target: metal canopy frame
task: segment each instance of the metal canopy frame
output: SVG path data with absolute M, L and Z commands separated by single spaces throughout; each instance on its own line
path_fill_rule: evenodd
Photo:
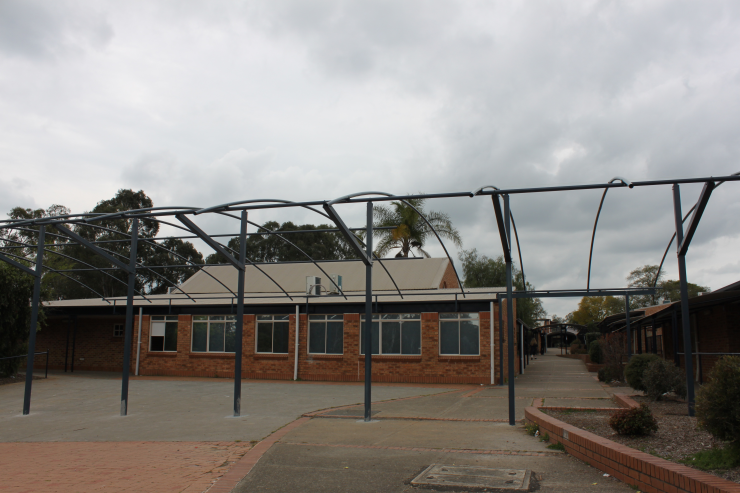
M 366 290 L 364 295 L 349 295 L 339 290 L 346 300 L 350 296 L 365 296 L 366 320 L 372 319 L 372 268 L 376 259 L 392 281 L 400 297 L 404 300 L 404 294 L 383 264 L 372 252 L 373 204 L 377 202 L 398 201 L 415 210 L 437 238 L 451 264 L 460 285 L 460 294 L 465 298 L 466 294 L 445 244 L 428 219 L 409 203 L 408 199 L 426 199 L 491 196 L 496 223 L 506 264 L 506 293 L 494 292 L 488 293 L 499 302 L 500 346 L 503 342 L 501 299 L 506 299 L 508 314 L 513 314 L 513 300 L 517 298 L 593 296 L 625 296 L 627 329 L 629 329 L 629 295 L 654 294 L 654 289 L 592 289 L 589 283 L 596 229 L 606 194 L 610 188 L 629 188 L 671 185 L 673 189 L 676 230 L 661 260 L 659 273 L 672 242 L 676 237 L 681 291 L 682 326 L 685 345 L 690 353 L 685 356 L 687 377 L 689 414 L 693 415 L 694 395 L 690 346 L 685 257 L 712 192 L 719 185 L 740 180 L 740 172 L 728 176 L 631 182 L 618 176 L 606 183 L 510 189 L 487 186 L 474 191 L 429 194 L 395 195 L 383 192 L 361 192 L 330 200 L 296 202 L 279 199 L 256 199 L 227 203 L 206 208 L 192 207 L 155 207 L 104 214 L 95 213 L 73 214 L 23 220 L 0 220 L 0 234 L 20 230 L 27 236 L 38 235 L 36 243 L 19 241 L 8 237 L 0 237 L 4 244 L 0 260 L 34 277 L 34 293 L 31 305 L 31 319 L 23 414 L 29 414 L 36 329 L 40 300 L 40 282 L 44 270 L 59 274 L 80 284 L 110 304 L 109 300 L 67 273 L 92 270 L 106 276 L 111 269 L 127 273 L 126 317 L 124 362 L 130 360 L 137 269 L 145 269 L 163 278 L 152 269 L 180 267 L 199 269 L 218 281 L 231 295 L 223 299 L 237 300 L 237 344 L 235 359 L 234 415 L 239 417 L 241 404 L 241 350 L 244 303 L 244 272 L 248 264 L 254 266 L 280 288 L 285 298 L 294 300 L 286 290 L 258 266 L 266 262 L 253 262 L 246 257 L 246 238 L 250 235 L 274 235 L 299 251 L 334 283 L 317 261 L 283 235 L 305 232 L 340 233 L 366 267 Z M 592 233 L 586 289 L 556 290 L 528 290 L 524 274 L 521 248 L 510 205 L 510 195 L 603 189 Z M 236 294 L 206 270 L 205 266 L 225 264 L 196 264 L 174 251 L 158 244 L 157 240 L 199 238 L 221 255 L 240 272 Z M 338 229 L 277 232 L 247 220 L 248 210 L 291 208 L 304 208 L 331 220 Z M 207 233 L 195 224 L 190 217 L 205 214 L 216 214 L 240 221 L 239 233 Z M 144 265 L 137 262 L 137 246 L 140 241 L 186 261 L 184 265 Z M 365 203 L 367 207 L 367 222 L 364 228 L 348 228 L 334 206 Z M 510 424 L 514 425 L 514 316 L 507 316 L 508 334 Z M 186 235 L 153 238 L 139 237 L 138 221 L 152 221 L 184 231 Z M 114 267 L 97 267 L 57 251 L 53 248 L 73 245 L 80 246 L 102 258 Z M 698 201 L 685 216 L 681 216 L 680 184 L 704 184 Z M 80 226 L 96 228 L 126 237 L 119 240 L 88 240 L 68 228 Z M 514 292 L 511 234 L 513 226 L 525 290 Z M 62 255 L 89 268 L 56 269 L 44 263 L 44 253 Z M 372 354 L 367 354 L 365 381 L 365 421 L 370 420 Z M 95 223 L 113 219 L 132 220 L 131 234 L 107 228 Z M 127 415 L 128 399 L 128 364 L 124 363 L 121 400 L 121 415 Z M 109 243 L 130 244 L 128 263 L 115 257 L 126 257 L 101 246 Z M 240 251 L 236 252 L 214 238 L 240 237 Z M 366 241 L 362 243 L 353 231 L 366 230 Z M 183 293 L 195 304 L 200 297 L 197 293 Z M 262 231 L 247 233 L 248 223 Z M 46 243 L 46 234 L 58 240 L 53 243 Z M 691 214 L 691 219 L 684 233 L 683 224 Z M 46 226 L 54 228 L 58 233 L 47 233 Z M 144 293 L 138 293 L 139 299 L 149 301 Z M 35 258 L 29 258 L 33 247 L 36 251 Z M 502 383 L 504 374 L 501 360 L 500 373 Z M 8 253 L 15 248 L 23 255 Z M 173 216 L 180 224 L 167 220 Z M 211 300 L 220 298 L 207 296 Z

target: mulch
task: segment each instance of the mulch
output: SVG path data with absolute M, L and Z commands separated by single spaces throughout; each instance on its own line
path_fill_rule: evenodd
M 10 377 L 0 378 L 0 385 L 16 383 L 21 382 L 25 382 L 26 375 L 22 373 L 18 373 L 15 375 Z M 37 376 L 33 376 L 33 380 L 38 380 L 44 378 Z
M 697 429 L 697 419 L 689 416 L 686 401 L 664 397 L 662 401 L 652 402 L 647 397 L 637 396 L 633 399 L 649 406 L 658 423 L 659 430 L 646 437 L 631 437 L 619 435 L 609 426 L 608 422 L 613 412 L 593 412 L 547 411 L 547 413 L 562 421 L 613 441 L 662 458 L 676 462 L 700 451 L 725 445 L 722 441 L 716 439 L 706 431 Z M 736 482 L 740 482 L 740 467 L 728 470 L 707 471 L 717 476 Z

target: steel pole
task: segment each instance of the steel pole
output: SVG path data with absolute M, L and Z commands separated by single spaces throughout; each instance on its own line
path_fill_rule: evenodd
M 510 259 L 506 264 L 507 302 L 508 366 L 508 374 L 509 424 L 515 426 L 515 389 L 514 385 L 515 373 L 514 350 L 514 321 L 515 317 L 514 312 L 512 291 L 513 293 L 512 263 Z M 511 246 L 510 233 L 510 213 L 509 196 L 504 194 L 504 210 L 506 233 L 508 244 L 507 246 L 510 252 Z M 509 254 L 508 258 L 511 258 Z
M 139 374 L 140 353 L 141 347 L 141 335 L 142 327 L 143 307 L 139 307 L 138 326 L 138 339 L 136 359 L 135 374 L 137 377 Z
M 126 318 L 122 380 L 121 401 L 120 416 L 127 416 L 129 379 L 131 356 L 132 337 L 133 325 L 133 299 L 135 290 L 136 274 L 137 245 L 138 239 L 138 218 L 132 219 L 132 226 L 129 267 L 128 276 L 128 284 L 126 310 Z
M 365 343 L 365 391 L 364 422 L 371 422 L 371 383 L 372 361 L 372 277 L 372 251 L 373 219 L 373 202 L 367 202 L 367 211 L 366 250 L 370 261 L 366 266 L 366 282 L 365 305 L 365 331 L 364 335 Z
M 234 371 L 234 417 L 240 417 L 241 397 L 241 389 L 243 338 L 244 300 L 245 278 L 245 270 L 237 269 L 238 279 L 237 291 L 236 340 Z M 241 215 L 240 230 L 239 241 L 240 239 L 239 261 L 242 266 L 245 266 L 246 255 L 247 211 L 243 210 Z
M 294 381 L 298 381 L 298 373 L 299 351 L 299 326 L 300 328 L 299 319 L 299 314 L 300 306 L 296 304 L 295 317 L 295 334 L 294 357 Z
M 630 322 L 630 316 L 629 295 L 625 293 L 625 319 L 626 323 L 627 343 L 627 361 L 629 364 L 632 354 L 632 342 Z
M 34 285 L 31 312 L 30 330 L 28 344 L 28 351 L 23 409 L 23 415 L 28 415 L 30 411 L 30 406 L 32 387 L 34 358 L 39 305 L 41 276 L 43 267 L 43 260 L 45 236 L 45 228 L 42 224 L 39 229 Z
M 499 385 L 502 386 L 504 385 L 504 361 L 503 357 L 504 353 L 504 348 L 503 344 L 504 338 L 503 312 L 502 307 L 501 298 L 497 298 L 498 310 L 499 334 Z
M 676 230 L 676 241 L 678 253 L 678 265 L 681 295 L 681 320 L 683 332 L 684 352 L 684 357 L 686 374 L 687 392 L 687 403 L 689 416 L 694 416 L 694 405 L 695 397 L 691 338 L 690 335 L 690 325 L 688 301 L 688 295 L 685 256 L 680 253 L 680 246 L 683 240 L 683 225 L 681 209 L 680 192 L 679 184 L 673 184 L 674 215 Z
M 495 333 L 494 318 L 494 303 L 492 300 L 490 303 L 490 319 L 489 317 L 490 325 L 489 331 L 490 339 L 490 384 L 493 385 L 495 384 L 495 367 L 494 350 L 495 346 L 494 337 Z

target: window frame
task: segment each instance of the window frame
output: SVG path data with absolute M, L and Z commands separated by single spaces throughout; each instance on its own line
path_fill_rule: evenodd
M 178 349 L 172 350 L 168 350 L 164 349 L 166 346 L 166 323 L 168 322 L 173 323 L 171 322 L 178 323 L 178 316 L 169 315 L 159 316 L 150 316 L 149 325 L 149 338 L 148 351 L 158 353 L 166 352 L 171 353 L 176 353 Z M 153 336 L 153 323 L 161 322 L 165 323 L 165 334 L 163 338 L 162 350 L 152 350 L 152 337 L 160 337 L 158 336 Z M 177 343 L 176 341 L 175 346 L 177 349 Z
M 196 354 L 235 354 L 235 351 L 226 351 L 226 334 L 227 336 L 226 324 L 231 322 L 236 326 L 236 316 L 231 314 L 217 314 L 213 315 L 193 315 L 191 321 L 191 337 L 190 352 Z M 224 323 L 224 351 L 210 351 L 211 327 L 211 322 L 216 323 Z M 193 350 L 193 341 L 195 333 L 195 323 L 207 323 L 206 338 L 206 351 L 201 351 Z M 223 317 L 223 320 L 216 319 L 212 321 L 212 317 Z M 202 320 L 197 317 L 207 317 L 207 320 Z
M 255 330 L 254 334 L 255 354 L 269 354 L 286 355 L 290 354 L 290 315 L 257 315 L 255 318 Z M 284 352 L 274 352 L 275 338 L 275 322 L 288 324 L 287 345 L 287 350 Z M 265 351 L 259 351 L 259 324 L 271 324 L 271 345 L 272 351 L 267 352 Z M 286 317 L 282 319 L 276 320 L 275 317 Z M 260 317 L 271 317 L 268 319 L 260 319 Z
M 457 356 L 468 357 L 481 357 L 481 335 L 480 314 L 475 312 L 443 312 L 438 314 L 438 355 L 445 357 L 449 356 L 453 357 Z M 478 336 L 478 351 L 474 354 L 462 354 L 462 337 L 461 322 L 463 321 L 473 321 L 477 322 Z M 458 353 L 442 353 L 442 322 L 457 322 L 458 326 Z M 463 317 L 460 315 L 475 315 L 475 317 Z M 443 317 L 443 315 L 455 315 L 456 317 Z
M 422 355 L 422 319 L 420 311 L 419 313 L 385 313 L 381 314 L 373 313 L 372 318 L 373 323 L 377 320 L 379 325 L 378 328 L 378 341 L 379 353 L 372 353 L 372 356 L 404 356 L 413 357 Z M 419 353 L 403 353 L 403 322 L 418 322 L 419 340 Z M 383 352 L 383 320 L 387 323 L 399 323 L 399 353 Z M 358 352 L 360 356 L 364 357 L 365 353 L 361 350 L 364 341 L 363 334 L 363 324 L 365 321 L 365 314 L 361 312 L 360 316 L 359 331 L 360 340 Z M 398 318 L 382 318 L 385 316 L 398 316 Z M 413 316 L 419 318 L 402 318 L 405 316 Z
M 344 314 L 309 314 L 307 322 L 307 354 L 312 355 L 340 356 L 344 355 L 344 334 L 345 330 L 344 323 Z M 328 335 L 329 322 L 337 322 L 341 320 L 342 326 L 342 338 L 341 345 L 342 351 L 337 353 L 333 353 L 326 352 L 328 340 L 327 333 Z M 324 352 L 311 352 L 311 341 L 312 323 L 324 323 Z M 342 317 L 331 319 L 328 317 Z
M 125 324 L 114 324 L 113 331 L 113 337 L 118 338 L 123 338 L 125 334 L 125 329 L 124 331 Z M 120 333 L 118 333 L 119 327 L 120 329 Z

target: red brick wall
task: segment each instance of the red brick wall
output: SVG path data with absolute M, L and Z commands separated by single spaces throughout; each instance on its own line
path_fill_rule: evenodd
M 444 288 L 459 288 L 460 286 L 451 263 L 448 263 L 447 267 L 438 287 L 441 289 Z
M 125 323 L 125 317 L 78 317 L 77 322 L 76 341 L 74 355 L 74 369 L 85 371 L 121 371 L 123 359 L 124 337 L 113 337 L 115 324 L 121 324 Z M 41 352 L 50 349 L 49 360 L 49 369 L 64 370 L 65 354 L 68 346 L 67 358 L 69 371 L 72 363 L 72 348 L 74 328 L 70 325 L 69 318 L 50 318 L 47 322 L 46 326 L 37 332 L 36 345 L 36 352 Z M 35 364 L 36 368 L 43 368 L 45 364 L 44 356 L 38 356 Z M 67 347 L 67 338 L 69 328 L 69 344 Z
M 373 381 L 385 382 L 444 383 L 490 383 L 490 311 L 480 312 L 480 356 L 439 356 L 439 321 L 437 313 L 422 313 L 422 355 L 382 355 L 373 357 Z M 190 352 L 192 319 L 191 315 L 179 315 L 177 352 L 149 352 L 150 317 L 146 314 L 142 319 L 142 333 L 139 371 L 141 375 L 165 375 L 198 376 L 234 378 L 234 354 L 194 353 Z M 342 381 L 364 381 L 364 357 L 360 355 L 360 314 L 344 314 L 344 353 L 340 355 L 312 355 L 307 353 L 306 314 L 300 316 L 299 367 L 299 378 L 305 380 Z M 124 323 L 123 317 L 79 320 L 75 358 L 75 369 L 83 370 L 120 371 L 123 358 L 123 338 L 112 337 L 114 323 Z M 290 332 L 289 353 L 285 355 L 255 354 L 255 315 L 244 315 L 242 372 L 244 377 L 258 379 L 293 379 L 295 351 L 295 315 L 290 315 Z M 38 335 L 38 348 L 52 347 L 51 368 L 63 369 L 67 324 L 67 319 L 50 320 L 49 328 Z M 496 337 L 494 370 L 499 383 L 498 307 L 494 316 Z M 131 362 L 131 372 L 135 369 L 138 329 L 138 315 L 134 320 Z M 504 345 L 504 372 L 508 369 L 506 349 Z M 507 320 L 504 309 L 504 325 Z

